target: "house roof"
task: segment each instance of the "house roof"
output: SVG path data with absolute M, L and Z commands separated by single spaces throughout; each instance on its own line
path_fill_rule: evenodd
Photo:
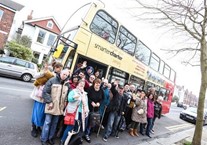
M 0 0 L 0 4 L 11 9 L 15 11 L 20 11 L 24 6 L 11 0 Z
M 53 16 L 49 16 L 49 17 L 38 18 L 30 20 L 26 20 L 22 22 L 25 24 L 31 24 L 32 25 L 36 22 L 48 20 L 52 19 L 58 28 L 60 32 L 61 30 L 61 29 L 59 25 Z M 41 26 L 40 25 L 40 27 L 41 27 Z

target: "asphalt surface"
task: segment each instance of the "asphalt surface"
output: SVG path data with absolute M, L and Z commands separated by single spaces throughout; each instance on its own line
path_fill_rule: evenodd
M 33 84 L 24 82 L 20 80 L 11 79 L 11 78 L 0 77 L 0 145 L 41 145 L 39 137 L 35 138 L 31 137 L 30 133 L 31 125 L 31 114 L 33 102 L 29 97 L 31 92 L 33 88 Z M 96 134 L 92 134 L 91 138 L 92 142 L 91 141 L 90 145 L 107 145 L 111 144 L 116 145 L 136 145 L 145 142 L 151 141 L 158 138 L 162 137 L 167 137 L 172 134 L 176 132 L 182 131 L 186 129 L 192 128 L 194 125 L 191 124 L 179 119 L 179 112 L 183 109 L 172 106 L 170 113 L 164 116 L 159 120 L 156 121 L 155 126 L 155 133 L 151 139 L 146 136 L 132 137 L 128 135 L 127 131 L 120 133 L 120 139 L 113 138 L 115 137 L 110 137 L 106 143 L 102 139 L 102 135 L 104 131 L 102 130 L 98 138 Z M 56 139 L 56 144 L 59 144 L 59 139 Z M 84 142 L 83 145 L 87 145 L 89 143 Z

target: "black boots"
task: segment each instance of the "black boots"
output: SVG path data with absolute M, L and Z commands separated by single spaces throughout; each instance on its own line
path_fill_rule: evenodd
M 38 132 L 36 127 L 33 123 L 31 130 L 31 136 L 36 137 L 37 137 Z

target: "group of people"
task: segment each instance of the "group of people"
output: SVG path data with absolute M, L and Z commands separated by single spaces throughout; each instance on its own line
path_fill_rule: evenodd
M 78 139 L 78 144 L 82 143 L 84 138 L 88 143 L 92 142 L 90 136 L 94 131 L 99 133 L 100 129 L 104 130 L 103 137 L 103 141 L 106 141 L 111 135 L 119 139 L 120 126 L 126 126 L 129 130 L 129 134 L 132 136 L 139 136 L 138 129 L 141 135 L 146 135 L 151 138 L 150 134 L 154 132 L 153 128 L 155 119 L 161 117 L 162 107 L 161 103 L 163 98 L 157 96 L 153 87 L 147 92 L 138 89 L 132 84 L 126 84 L 124 85 L 120 84 L 119 80 L 112 80 L 110 84 L 107 79 L 101 78 L 99 70 L 94 71 L 94 67 L 88 66 L 86 61 L 78 66 L 72 74 L 68 68 L 63 68 L 62 64 L 57 62 L 52 64 L 50 67 L 46 62 L 41 72 L 37 74 L 34 84 L 34 89 L 30 96 L 34 101 L 32 113 L 32 124 L 31 135 L 36 138 L 40 132 L 41 145 L 53 145 L 55 144 L 54 140 L 57 136 L 60 137 L 60 145 L 64 145 L 68 136 L 68 132 L 75 130 L 80 126 L 80 135 Z M 74 114 L 76 115 L 71 122 L 76 122 L 73 124 L 64 124 L 64 120 L 67 113 Z M 93 121 L 96 119 L 93 117 L 94 113 L 98 114 L 98 123 Z M 146 132 L 144 132 L 146 126 Z

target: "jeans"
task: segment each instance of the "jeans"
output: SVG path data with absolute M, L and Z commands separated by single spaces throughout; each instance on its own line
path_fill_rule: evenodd
M 140 130 L 139 130 L 141 134 L 145 134 L 143 132 L 145 124 L 146 123 L 140 123 Z
M 49 139 L 52 139 L 54 137 L 57 125 L 59 118 L 59 116 L 48 114 L 46 114 L 45 119 L 45 120 L 42 131 L 41 136 L 41 141 L 45 142 Z
M 154 126 L 154 123 L 157 117 L 154 117 L 152 123 L 150 131 L 151 130 L 152 130 Z
M 111 134 L 116 134 L 117 133 L 117 129 L 121 116 L 120 114 L 119 116 L 117 112 L 110 112 L 109 114 L 107 126 L 104 137 L 108 138 Z
M 61 142 L 65 142 L 66 138 L 67 138 L 68 134 L 69 131 L 73 130 L 75 125 L 67 125 L 66 129 L 65 130 L 61 139 Z
M 153 118 L 147 118 L 147 124 L 146 135 L 149 135 L 150 133 L 153 120 Z

